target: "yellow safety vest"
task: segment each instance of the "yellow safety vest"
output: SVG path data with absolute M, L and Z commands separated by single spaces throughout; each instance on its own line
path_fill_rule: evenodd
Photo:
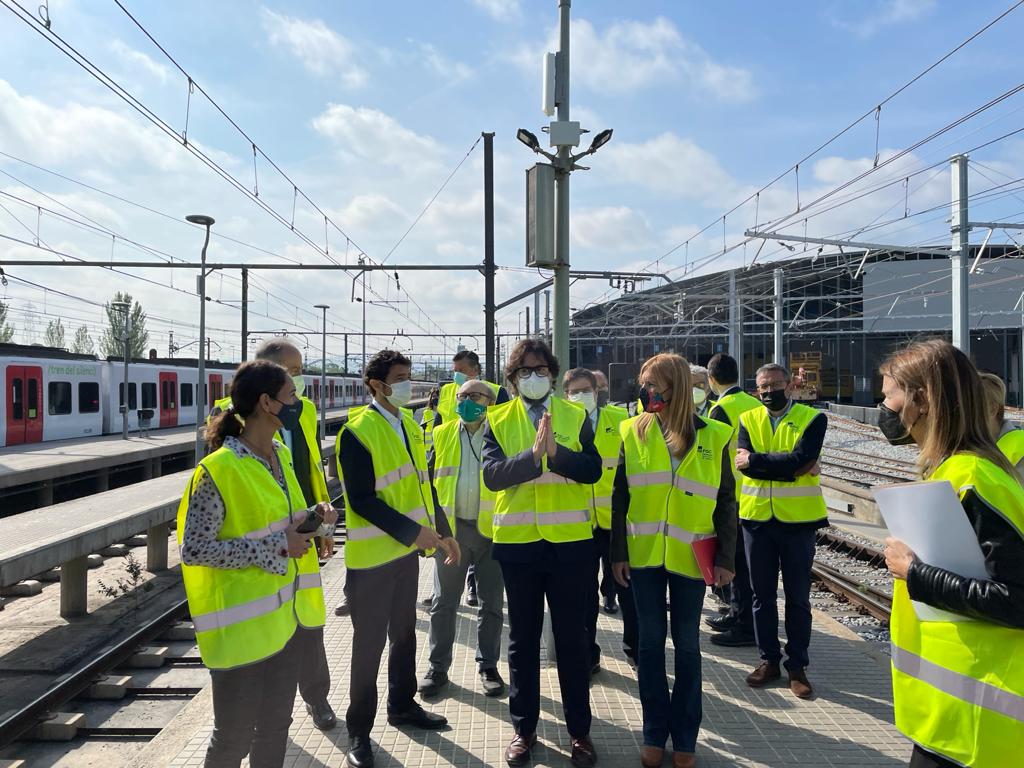
M 741 414 L 763 405 L 760 401 L 747 393 L 741 391 L 720 397 L 715 404 L 723 409 L 728 417 L 733 430 L 733 435 L 729 445 L 730 457 L 730 464 L 734 474 L 737 502 L 741 497 L 741 491 L 744 479 L 742 473 L 735 468 L 735 458 L 738 445 L 738 437 Z
M 691 546 L 693 542 L 714 536 L 713 514 L 721 481 L 723 456 L 728 447 L 731 430 L 723 423 L 702 419 L 704 426 L 695 433 L 694 442 L 673 473 L 671 456 L 656 417 L 647 428 L 644 441 L 640 439 L 636 429 L 637 416 L 623 422 L 620 426 L 630 497 L 627 519 L 627 539 L 630 567 L 635 568 L 665 567 L 669 571 L 694 579 L 703 579 Z
M 542 474 L 534 480 L 496 492 L 493 526 L 495 543 L 522 544 L 545 540 L 560 544 L 592 538 L 591 510 L 592 494 L 591 489 L 549 470 L 546 456 L 541 463 Z M 488 409 L 488 418 L 491 430 L 506 456 L 510 457 L 532 448 L 537 432 L 520 397 Z M 551 425 L 556 443 L 574 451 L 580 451 L 579 432 L 587 413 L 582 406 L 552 395 L 550 402 Z
M 453 421 L 457 419 L 457 403 L 456 396 L 460 387 L 453 382 L 449 382 L 441 387 L 437 411 L 442 416 L 442 422 Z M 493 398 L 496 402 L 500 388 L 499 385 L 488 381 L 484 381 L 491 389 L 493 393 Z
M 310 470 L 310 485 L 316 502 L 328 502 L 330 499 L 323 470 L 323 461 L 317 438 L 318 422 L 318 416 L 315 405 L 310 399 L 300 395 L 299 400 L 304 404 L 300 416 L 300 422 L 308 451 Z M 207 422 L 219 413 L 232 405 L 232 398 L 229 396 L 216 401 Z M 244 424 L 244 420 L 239 416 L 235 417 Z
M 960 765 L 982 768 L 1001 768 L 1021 764 L 1024 747 L 1024 631 L 964 617 L 964 621 L 920 621 L 916 615 L 904 580 L 895 580 L 891 620 L 892 668 L 896 727 L 917 744 Z M 991 462 L 971 454 L 954 454 L 940 465 L 929 479 L 949 481 L 962 498 L 971 489 L 1024 536 L 1024 492 L 1017 481 Z
M 256 566 L 234 569 L 181 564 L 182 574 L 200 653 L 205 665 L 212 669 L 231 669 L 266 659 L 281 650 L 292 636 L 297 626 L 318 627 L 325 623 L 325 608 L 316 550 L 312 546 L 303 557 L 291 560 L 286 575 L 270 573 Z M 203 472 L 207 473 L 221 494 L 227 512 L 217 538 L 224 540 L 242 538 L 257 539 L 285 529 L 293 522 L 293 513 L 302 512 L 306 506 L 286 447 L 274 443 L 288 490 L 283 490 L 272 475 L 259 461 L 251 457 L 239 458 L 230 448 L 222 447 L 205 458 L 196 469 L 180 503 L 177 515 L 177 539 L 181 545 L 190 498 Z
M 812 522 L 827 518 L 827 509 L 822 493 L 818 476 L 806 474 L 791 482 L 760 480 L 743 476 L 739 506 L 739 517 L 745 520 L 764 521 L 774 518 L 787 523 Z M 769 413 L 766 408 L 753 409 L 742 414 L 739 419 L 747 431 L 754 451 L 759 453 L 778 452 L 791 452 L 810 423 L 820 412 L 806 405 L 794 403 L 773 432 Z
M 595 446 L 602 459 L 602 476 L 592 487 L 594 520 L 595 526 L 609 531 L 611 527 L 611 500 L 622 440 L 619 428 L 620 424 L 629 417 L 627 409 L 608 404 L 600 408 L 595 429 Z
M 1024 459 L 1024 429 L 1018 428 L 1011 428 L 998 438 L 997 446 L 1016 469 Z
M 369 569 L 391 562 L 416 551 L 415 545 L 406 546 L 360 516 L 350 501 L 341 463 L 341 435 L 349 430 L 368 451 L 372 459 L 377 497 L 394 509 L 416 523 L 433 528 L 433 500 L 428 477 L 422 431 L 406 408 L 400 410 L 406 441 L 401 439 L 387 420 L 373 407 L 350 409 L 348 418 L 336 441 L 338 475 L 342 480 L 345 497 L 347 534 L 345 546 L 345 567 L 352 569 Z
M 433 479 L 439 502 L 447 516 L 450 528 L 454 535 L 456 529 L 455 508 L 455 501 L 461 458 L 461 423 L 457 421 L 450 421 L 438 426 L 434 433 L 434 470 Z M 493 518 L 495 499 L 495 493 L 484 485 L 481 468 L 479 480 L 480 490 L 480 501 L 479 514 L 477 519 L 479 533 L 489 539 L 493 537 Z
M 428 453 L 433 445 L 433 434 L 436 418 L 436 411 L 428 406 L 423 410 L 421 425 L 423 432 L 425 449 Z

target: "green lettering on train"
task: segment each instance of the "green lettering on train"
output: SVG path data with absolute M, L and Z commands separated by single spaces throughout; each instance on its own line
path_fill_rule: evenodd
M 77 376 L 96 377 L 98 370 L 96 366 L 68 365 L 48 365 L 47 372 L 49 377 L 58 376 L 70 376 L 75 377 Z

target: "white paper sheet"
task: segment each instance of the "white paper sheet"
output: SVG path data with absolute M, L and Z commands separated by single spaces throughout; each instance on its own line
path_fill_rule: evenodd
M 942 480 L 879 486 L 872 489 L 882 516 L 891 535 L 904 541 L 924 563 L 944 568 L 967 578 L 988 579 L 983 554 L 956 492 L 948 481 Z M 968 620 L 964 616 L 940 610 L 916 601 L 912 601 L 917 617 L 923 621 L 957 621 Z

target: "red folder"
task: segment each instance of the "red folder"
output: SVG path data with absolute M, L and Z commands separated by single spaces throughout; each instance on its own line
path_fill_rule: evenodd
M 717 553 L 718 545 L 717 537 L 716 536 L 695 540 L 691 545 L 698 566 L 706 584 L 710 586 L 715 584 L 714 573 L 715 558 Z

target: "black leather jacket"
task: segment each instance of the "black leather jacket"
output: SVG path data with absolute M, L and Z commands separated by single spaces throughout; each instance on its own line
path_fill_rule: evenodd
M 950 571 L 915 560 L 908 571 L 907 584 L 910 597 L 931 606 L 997 624 L 1015 628 L 1024 628 L 1024 536 L 998 512 L 972 490 L 964 495 L 962 504 L 975 532 L 985 558 L 985 564 L 989 579 L 966 578 Z

